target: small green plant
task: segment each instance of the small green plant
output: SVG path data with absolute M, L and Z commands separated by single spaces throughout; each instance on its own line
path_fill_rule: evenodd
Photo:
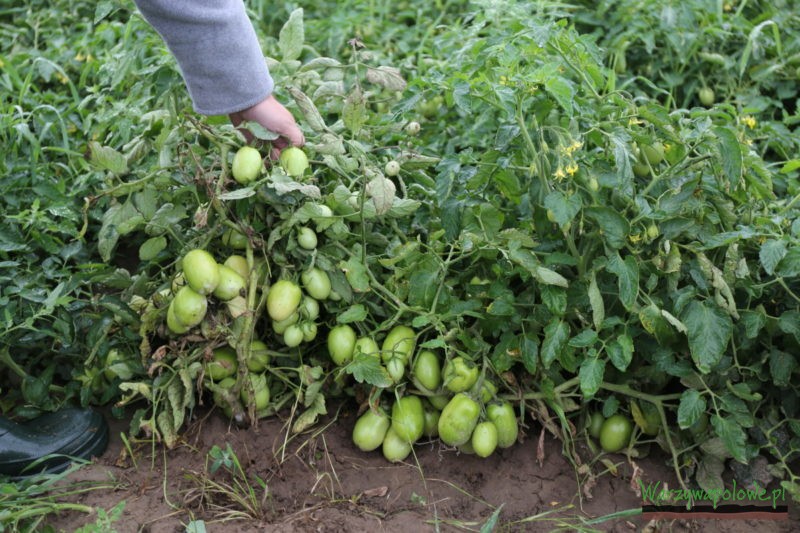
M 126 502 L 123 500 L 107 511 L 101 508 L 96 509 L 97 515 L 97 519 L 95 523 L 85 525 L 77 529 L 74 533 L 117 533 L 112 524 L 120 519 L 125 507 Z

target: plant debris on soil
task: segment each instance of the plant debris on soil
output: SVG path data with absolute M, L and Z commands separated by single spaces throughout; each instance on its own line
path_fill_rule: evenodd
M 355 410 L 346 405 L 311 432 L 287 437 L 285 422 L 276 417 L 261 421 L 256 427 L 238 428 L 223 417 L 219 410 L 197 411 L 180 444 L 171 451 L 151 442 L 129 441 L 125 420 L 111 420 L 111 444 L 103 455 L 68 478 L 70 482 L 111 481 L 112 490 L 87 491 L 76 497 L 77 502 L 106 511 L 124 502 L 123 511 L 111 526 L 118 532 L 174 533 L 187 531 L 187 526 L 201 522 L 207 531 L 243 532 L 270 531 L 282 532 L 421 531 L 541 531 L 666 531 L 771 532 L 797 531 L 798 523 L 787 521 L 698 520 L 648 522 L 639 513 L 643 500 L 637 495 L 638 481 L 678 486 L 665 454 L 630 460 L 623 454 L 608 455 L 613 469 L 596 478 L 582 479 L 565 459 L 557 441 L 547 434 L 540 440 L 541 427 L 531 426 L 521 442 L 486 459 L 444 447 L 439 440 L 417 445 L 408 461 L 391 465 L 379 452 L 360 452 L 350 439 Z M 53 516 L 49 524 L 59 531 L 71 531 L 96 521 L 97 516 L 73 512 Z M 235 469 L 208 459 L 214 449 L 234 455 L 245 476 L 234 476 Z

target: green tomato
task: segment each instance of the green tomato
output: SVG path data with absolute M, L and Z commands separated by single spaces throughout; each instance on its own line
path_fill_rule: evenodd
M 240 295 L 246 284 L 245 279 L 234 270 L 224 265 L 219 265 L 219 282 L 212 294 L 217 298 L 224 301 L 230 300 L 236 296 Z
M 249 240 L 247 236 L 240 232 L 229 227 L 222 235 L 222 240 L 223 244 L 234 249 L 246 249 L 249 242 Z
M 655 239 L 659 236 L 660 232 L 658 227 L 656 224 L 652 223 L 647 228 L 646 233 L 647 231 L 647 235 L 651 240 Z
M 307 295 L 303 297 L 301 302 L 299 311 L 301 316 L 309 320 L 315 320 L 319 315 L 320 309 L 318 301 L 311 297 Z
M 703 87 L 698 91 L 698 96 L 700 101 L 703 106 L 709 107 L 713 105 L 715 101 L 715 96 L 714 92 L 711 88 L 707 87 Z
M 380 407 L 376 412 L 369 408 L 357 421 L 353 429 L 352 440 L 360 450 L 367 452 L 372 451 L 381 446 L 390 427 L 391 421 L 387 414 Z
M 651 145 L 645 144 L 640 145 L 641 154 L 648 163 L 652 166 L 658 165 L 660 163 L 664 160 L 664 147 L 662 143 L 657 141 Z
M 630 420 L 622 414 L 615 414 L 605 420 L 601 427 L 600 434 L 600 445 L 603 450 L 610 453 L 617 452 L 628 446 L 632 433 L 633 426 Z
M 485 421 L 476 425 L 473 431 L 471 439 L 472 448 L 479 457 L 485 458 L 489 456 L 494 452 L 498 445 L 498 431 L 494 423 L 490 421 Z
M 426 397 L 433 407 L 440 411 L 444 409 L 444 408 L 449 402 L 451 398 L 449 395 L 444 394 L 440 395 Z
M 247 376 L 249 383 L 245 383 L 241 390 L 241 399 L 244 405 L 248 406 L 252 403 L 254 403 L 256 411 L 260 411 L 268 407 L 270 398 L 270 391 L 268 387 L 265 375 L 252 373 Z
M 438 425 L 441 414 L 439 410 L 434 408 L 426 402 L 423 402 L 424 406 L 424 426 L 423 435 L 430 438 L 438 437 Z
M 416 121 L 412 121 L 405 125 L 405 131 L 408 135 L 415 136 L 420 132 L 421 128 L 420 123 Z
M 181 325 L 191 328 L 201 323 L 205 316 L 207 309 L 207 300 L 205 296 L 199 294 L 187 286 L 183 286 L 177 293 L 171 305 L 173 308 L 174 316 Z
M 356 338 L 356 333 L 349 325 L 345 324 L 334 327 L 330 330 L 327 339 L 327 345 L 330 356 L 334 363 L 340 366 L 347 364 L 352 358 L 355 346 Z
M 497 445 L 501 448 L 507 448 L 513 445 L 517 441 L 519 430 L 518 421 L 513 407 L 511 403 L 506 400 L 501 403 L 494 403 L 490 404 L 486 407 L 487 417 L 495 425 L 497 432 Z
M 400 165 L 396 160 L 391 160 L 385 164 L 384 171 L 386 175 L 392 177 L 397 176 L 400 172 Z
M 434 391 L 438 389 L 441 384 L 441 366 L 438 358 L 435 353 L 429 350 L 423 350 L 418 353 L 413 364 L 412 373 L 417 383 L 427 391 Z
M 259 340 L 253 340 L 250 345 L 250 355 L 246 362 L 249 372 L 261 373 L 267 369 L 271 358 L 270 357 L 267 345 L 263 342 Z
M 488 379 L 484 379 L 479 389 L 477 381 L 471 388 L 470 392 L 473 396 L 479 398 L 483 404 L 489 403 L 493 399 L 494 399 L 497 393 L 497 389 L 494 383 Z
M 220 407 L 228 418 L 233 417 L 233 411 L 232 407 L 225 399 L 223 395 L 220 391 L 215 391 L 213 394 L 213 398 L 214 404 Z M 236 379 L 232 377 L 227 377 L 219 382 L 217 385 L 218 388 L 227 391 L 234 387 L 236 383 Z M 234 400 L 238 407 L 240 407 L 238 400 Z
M 283 279 L 278 281 L 270 287 L 267 297 L 267 310 L 270 317 L 274 320 L 279 322 L 288 318 L 296 311 L 300 303 L 302 296 L 302 291 L 293 281 Z
M 304 335 L 303 331 L 299 325 L 294 324 L 287 327 L 283 335 L 283 340 L 287 347 L 293 348 L 298 346 L 302 343 L 304 339 Z
M 649 166 L 645 163 L 640 163 L 638 162 L 633 164 L 633 171 L 636 177 L 646 177 L 650 175 L 650 170 Z
M 412 450 L 412 444 L 398 436 L 391 427 L 387 431 L 382 444 L 382 452 L 385 458 L 391 462 L 398 462 L 402 461 L 408 457 Z
M 203 295 L 207 295 L 212 293 L 219 282 L 219 269 L 215 260 L 211 254 L 201 249 L 194 249 L 187 253 L 184 257 L 181 264 L 184 277 L 189 287 L 199 294 Z
M 600 437 L 601 428 L 605 420 L 601 412 L 596 411 L 592 413 L 587 421 L 587 429 L 590 436 L 596 439 Z
M 688 429 L 690 433 L 694 436 L 699 436 L 703 434 L 706 430 L 708 426 L 709 419 L 707 414 L 704 411 L 700 416 Z
M 414 331 L 410 327 L 399 325 L 390 330 L 382 345 L 382 357 L 385 363 L 394 357 L 398 357 L 402 359 L 404 363 L 408 361 L 414 351 L 416 343 Z
M 385 363 L 386 369 L 391 378 L 394 383 L 399 383 L 403 378 L 405 374 L 405 365 L 404 361 L 400 358 L 396 357 L 391 359 Z
M 300 317 L 299 313 L 295 312 L 285 319 L 281 321 L 277 321 L 273 320 L 272 323 L 273 331 L 279 335 L 283 335 L 288 327 L 295 324 L 299 321 Z
M 469 441 L 473 431 L 478 422 L 478 418 L 480 414 L 480 405 L 474 400 L 464 393 L 458 393 L 447 404 L 442 411 L 438 426 L 440 439 L 446 444 L 452 446 L 459 446 Z
M 317 325 L 313 322 L 305 322 L 300 325 L 300 328 L 303 334 L 303 341 L 307 342 L 311 342 L 316 338 L 318 331 Z
M 376 342 L 373 338 L 369 337 L 359 337 L 356 342 L 354 349 L 354 353 L 362 353 L 368 355 L 372 355 L 378 358 L 380 357 L 379 350 L 380 350 Z
M 171 332 L 178 335 L 181 335 L 189 331 L 190 328 L 182 324 L 177 318 L 175 314 L 174 305 L 174 299 L 169 305 L 167 311 L 166 323 L 169 330 Z
M 318 239 L 316 234 L 313 229 L 305 226 L 298 229 L 297 240 L 300 247 L 307 250 L 312 250 L 316 248 L 318 244 Z
M 416 441 L 423 435 L 424 427 L 424 411 L 421 399 L 417 396 L 410 395 L 403 397 L 396 401 L 392 407 L 391 421 L 391 426 L 398 437 L 408 442 L 412 443 Z
M 246 283 L 249 277 L 249 271 L 246 258 L 240 255 L 231 255 L 225 260 L 223 264 L 227 267 L 233 270 L 238 274 L 244 279 Z
M 111 349 L 107 354 L 103 373 L 106 379 L 110 381 L 117 377 L 124 381 L 130 380 L 134 376 L 133 362 L 127 359 L 116 349 Z
M 331 283 L 328 274 L 324 271 L 316 267 L 314 267 L 302 273 L 301 278 L 304 288 L 309 295 L 317 300 L 325 300 L 331 295 Z
M 238 368 L 238 361 L 236 352 L 231 346 L 225 346 L 213 350 L 212 355 L 212 360 L 206 363 L 205 368 L 205 373 L 210 377 L 212 381 L 218 382 L 234 375 Z
M 279 162 L 281 166 L 288 175 L 296 178 L 302 176 L 309 165 L 308 159 L 303 150 L 297 147 L 288 147 L 282 151 L 279 157 Z
M 588 186 L 591 191 L 595 192 L 599 190 L 599 183 L 597 179 L 593 177 L 591 177 L 588 182 Z
M 260 154 L 257 149 L 249 146 L 243 146 L 237 152 L 234 157 L 232 164 L 232 174 L 235 180 L 240 184 L 245 185 L 253 181 L 260 175 L 264 168 L 263 161 Z
M 446 362 L 444 369 L 444 386 L 450 391 L 454 393 L 465 392 L 472 388 L 477 381 L 480 374 L 479 368 L 469 361 L 460 356 L 458 356 Z

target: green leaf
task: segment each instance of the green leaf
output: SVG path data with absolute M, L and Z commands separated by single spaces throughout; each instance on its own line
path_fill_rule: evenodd
M 324 394 L 316 394 L 314 402 L 309 408 L 296 418 L 292 428 L 292 433 L 296 434 L 301 432 L 314 425 L 320 415 L 328 414 L 327 413 Z
M 127 160 L 123 154 L 110 147 L 102 145 L 95 141 L 89 142 L 90 163 L 99 169 L 108 171 L 117 175 L 125 175 L 128 171 Z
M 768 275 L 773 275 L 776 267 L 787 254 L 786 242 L 779 240 L 770 239 L 763 244 L 759 252 L 759 258 L 762 266 Z
M 627 256 L 624 262 L 618 252 L 613 254 L 609 259 L 606 268 L 609 272 L 617 275 L 618 279 L 619 296 L 620 300 L 627 310 L 631 310 L 636 301 L 639 287 L 639 269 L 634 256 Z
M 160 252 L 166 248 L 167 244 L 166 238 L 162 235 L 157 237 L 153 237 L 145 241 L 139 248 L 139 259 L 142 261 L 149 261 L 155 258 Z
M 547 369 L 558 358 L 562 351 L 567 345 L 569 338 L 569 325 L 565 322 L 555 317 L 544 329 L 545 335 L 541 348 L 541 357 L 543 365 Z
M 572 112 L 572 105 L 574 94 L 573 84 L 568 80 L 561 77 L 553 76 L 547 78 L 544 85 L 547 92 L 551 94 L 559 104 L 570 116 Z
M 723 418 L 717 415 L 713 415 L 711 421 L 716 433 L 725 445 L 726 448 L 734 459 L 742 463 L 746 463 L 746 436 L 742 428 L 734 420 L 727 418 Z
M 540 287 L 542 300 L 545 305 L 552 314 L 560 316 L 564 315 L 566 313 L 567 301 L 566 291 L 562 288 L 554 286 L 546 286 Z
M 223 201 L 239 200 L 247 198 L 255 195 L 256 193 L 255 188 L 251 186 L 249 187 L 243 187 L 222 193 L 217 198 Z M 282 194 L 289 191 L 282 191 L 278 190 L 279 194 Z
M 367 183 L 366 188 L 366 193 L 371 199 L 375 207 L 377 215 L 381 215 L 387 213 L 392 207 L 396 192 L 396 188 L 393 182 L 389 179 L 383 176 L 376 176 Z
M 360 322 L 366 319 L 367 315 L 367 309 L 361 304 L 354 304 L 346 310 L 337 314 L 336 321 L 339 324 L 346 324 L 356 322 Z
M 795 246 L 789 250 L 777 266 L 776 273 L 781 277 L 787 278 L 800 276 L 800 247 Z M 800 218 L 795 220 L 800 221 Z
M 592 398 L 599 389 L 602 383 L 605 369 L 605 360 L 594 357 L 587 357 L 581 365 L 579 372 L 580 387 L 585 399 Z
M 569 286 L 567 279 L 560 274 L 552 270 L 542 266 L 536 266 L 533 271 L 534 277 L 538 282 L 547 285 L 554 285 L 566 288 Z
M 605 319 L 605 309 L 604 302 L 596 281 L 596 272 L 592 271 L 588 289 L 588 296 L 592 312 L 592 317 L 594 326 L 597 331 L 601 330 L 603 322 Z
M 321 193 L 318 186 L 311 184 L 297 182 L 281 170 L 277 168 L 270 174 L 268 185 L 281 195 L 287 194 L 291 192 L 297 191 L 312 199 L 317 200 L 321 198 Z M 236 191 L 230 193 L 226 193 L 226 199 L 231 199 L 231 197 Z M 253 190 L 248 196 L 255 194 Z
M 354 135 L 358 134 L 367 119 L 366 100 L 360 88 L 355 86 L 345 100 L 342 111 L 342 118 L 345 125 Z
M 628 334 L 621 334 L 613 341 L 607 345 L 606 350 L 613 365 L 622 372 L 626 371 L 631 362 L 634 349 L 633 340 Z
M 535 376 L 538 366 L 538 360 L 539 344 L 537 338 L 530 338 L 524 335 L 521 340 L 520 347 L 521 356 L 523 364 L 528 373 Z
M 369 279 L 366 267 L 354 256 L 344 263 L 344 261 L 340 262 L 339 267 L 344 273 L 350 285 L 355 292 L 366 292 L 370 290 Z
M 393 383 L 392 379 L 378 357 L 371 355 L 358 352 L 350 363 L 344 367 L 345 372 L 351 374 L 358 383 L 366 383 L 376 387 L 385 388 L 391 386 Z
M 365 77 L 369 82 L 383 87 L 388 90 L 398 92 L 404 91 L 407 85 L 401 74 L 399 69 L 389 66 L 380 66 L 376 68 L 368 67 Z
M 755 339 L 758 337 L 759 333 L 766 325 L 766 316 L 763 310 L 756 309 L 754 310 L 745 310 L 741 312 L 740 323 L 744 326 L 746 339 Z
M 597 342 L 598 338 L 597 334 L 594 330 L 590 329 L 585 329 L 570 339 L 568 344 L 573 347 L 578 348 L 584 348 L 589 347 L 593 345 Z
M 724 482 L 722 476 L 724 469 L 724 464 L 722 460 L 712 455 L 704 455 L 698 465 L 695 478 L 699 486 L 710 494 L 717 494 L 724 489 Z
M 653 303 L 642 308 L 639 313 L 639 319 L 645 331 L 654 336 L 661 346 L 669 346 L 675 339 L 676 335 L 674 330 L 662 314 L 660 309 Z
M 566 197 L 561 191 L 553 191 L 546 196 L 544 202 L 546 209 L 551 210 L 556 222 L 560 227 L 564 227 L 572 222 L 579 212 L 582 206 L 581 196 L 574 194 Z
M 278 46 L 281 52 L 283 61 L 287 61 L 296 60 L 300 57 L 305 39 L 304 33 L 303 12 L 303 8 L 297 8 L 290 14 L 289 18 L 279 32 L 279 41 Z
M 327 130 L 325 123 L 320 113 L 312 100 L 299 89 L 288 85 L 287 90 L 294 100 L 300 109 L 307 124 L 316 132 L 323 132 Z
M 620 215 L 617 211 L 607 207 L 589 207 L 584 210 L 587 216 L 595 221 L 599 227 L 603 239 L 611 248 L 620 249 L 626 245 L 628 235 L 630 231 L 630 226 L 627 220 Z
M 797 366 L 797 362 L 794 356 L 788 353 L 772 348 L 769 358 L 769 366 L 771 375 L 775 386 L 782 387 L 788 387 L 792 381 L 792 375 Z
M 683 429 L 687 429 L 695 423 L 706 409 L 707 405 L 705 399 L 697 390 L 689 389 L 682 392 L 677 414 L 679 427 Z
M 164 233 L 171 227 L 187 217 L 186 208 L 181 205 L 176 205 L 168 202 L 161 205 L 146 226 L 145 231 L 148 235 L 153 236 L 160 235 Z
M 409 276 L 408 303 L 413 306 L 425 308 L 430 308 L 436 295 L 437 289 L 439 285 L 440 273 L 438 260 L 432 256 L 422 256 L 414 265 L 413 273 Z
M 742 176 L 742 152 L 741 145 L 735 133 L 730 127 L 714 127 L 714 132 L 717 137 L 719 151 L 722 161 L 722 167 L 731 189 L 735 189 Z
M 733 325 L 730 316 L 723 310 L 715 305 L 693 300 L 688 305 L 682 315 L 681 320 L 687 327 L 687 333 L 691 355 L 696 367 L 703 373 L 708 373 L 721 359 L 728 345 L 732 335 Z

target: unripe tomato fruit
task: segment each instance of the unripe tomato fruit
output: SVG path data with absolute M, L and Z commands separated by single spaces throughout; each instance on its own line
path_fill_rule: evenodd
M 316 338 L 318 331 L 317 325 L 313 322 L 305 322 L 300 325 L 300 328 L 303 334 L 303 341 L 307 342 L 311 342 Z
M 647 228 L 647 235 L 651 240 L 657 238 L 659 235 L 659 229 L 657 225 L 655 224 L 650 224 Z
M 169 330 L 174 334 L 181 335 L 189 331 L 190 328 L 184 325 L 179 321 L 175 315 L 174 306 L 174 300 L 170 302 L 167 310 L 167 314 L 166 323 Z
M 281 321 L 272 320 L 273 331 L 279 335 L 283 335 L 289 326 L 295 324 L 299 321 L 300 315 L 296 312 L 291 315 L 285 319 Z
M 299 246 L 304 249 L 308 250 L 312 250 L 316 248 L 318 243 L 318 239 L 315 231 L 308 227 L 304 226 L 298 230 L 297 239 Z
M 302 176 L 307 168 L 309 167 L 308 159 L 303 150 L 297 147 L 289 147 L 282 151 L 279 158 L 279 162 L 284 171 L 290 176 L 296 178 Z
M 398 437 L 408 442 L 412 443 L 419 439 L 423 434 L 424 428 L 424 411 L 421 399 L 417 396 L 409 395 L 401 398 L 394 403 L 391 416 L 392 419 L 391 426 Z
M 360 352 L 364 354 L 371 355 L 375 357 L 379 357 L 379 348 L 376 342 L 373 338 L 369 337 L 361 337 L 357 339 L 354 348 L 354 353 L 358 353 Z
M 446 362 L 443 373 L 444 385 L 448 390 L 455 393 L 468 391 L 477 382 L 480 372 L 477 366 L 460 356 L 458 356 Z
M 327 345 L 330 356 L 334 363 L 340 366 L 347 364 L 352 358 L 355 346 L 356 338 L 356 333 L 348 324 L 336 326 L 329 331 L 327 341 Z
M 418 134 L 421 128 L 419 122 L 415 121 L 410 121 L 405 127 L 405 132 L 409 135 L 414 136 Z
M 234 157 L 232 164 L 232 174 L 234 178 L 239 184 L 246 185 L 253 181 L 260 175 L 264 168 L 262 158 L 257 149 L 249 146 L 243 146 L 237 152 Z
M 240 232 L 231 228 L 228 228 L 223 232 L 222 239 L 223 244 L 235 249 L 246 249 L 249 242 L 247 236 Z
M 205 316 L 207 309 L 207 301 L 205 296 L 199 294 L 186 285 L 179 290 L 174 299 L 172 304 L 174 315 L 179 323 L 189 328 L 199 325 Z
M 490 421 L 485 421 L 476 425 L 471 438 L 472 448 L 477 455 L 483 458 L 490 456 L 495 450 L 498 444 L 498 431 L 494 423 Z
M 596 439 L 600 437 L 600 432 L 603 424 L 605 420 L 601 412 L 594 411 L 590 416 L 587 422 L 587 426 L 588 432 L 590 436 Z
M 382 344 L 382 357 L 385 363 L 394 357 L 398 357 L 402 359 L 404 363 L 409 359 L 413 352 L 415 347 L 415 332 L 409 327 L 401 325 L 394 327 L 388 334 Z
M 467 395 L 463 393 L 459 393 L 454 396 L 443 409 L 440 418 L 438 427 L 440 439 L 446 444 L 452 446 L 459 446 L 469 441 L 474 429 L 477 424 L 480 411 L 480 407 L 478 403 Z
M 241 390 L 240 397 L 246 407 L 252 402 L 255 406 L 256 411 L 260 411 L 268 407 L 270 398 L 270 391 L 268 387 L 265 375 L 261 374 L 250 373 L 247 377 L 250 383 L 245 383 Z
M 354 427 L 352 437 L 353 441 L 360 450 L 367 452 L 372 451 L 381 446 L 390 427 L 391 421 L 388 415 L 380 408 L 377 412 L 369 409 L 358 419 Z
M 708 87 L 704 87 L 699 90 L 698 95 L 700 101 L 703 106 L 709 107 L 713 105 L 715 101 L 715 96 L 714 91 Z
M 224 261 L 223 265 L 233 270 L 237 273 L 247 282 L 249 275 L 248 267 L 246 258 L 242 256 L 238 255 L 231 255 Z
M 430 438 L 438 437 L 438 425 L 441 414 L 439 410 L 434 408 L 428 404 L 424 404 L 424 426 L 423 435 Z
M 318 318 L 320 309 L 319 304 L 315 299 L 309 296 L 304 296 L 300 303 L 299 312 L 302 317 L 312 321 Z
M 267 345 L 263 342 L 259 340 L 253 340 L 250 345 L 250 354 L 247 360 L 247 366 L 249 371 L 259 373 L 266 370 L 270 361 L 270 357 Z
M 441 384 L 441 368 L 439 360 L 435 353 L 429 350 L 423 350 L 417 354 L 412 370 L 412 373 L 416 381 L 427 391 L 434 391 L 438 389 Z
M 605 420 L 601 427 L 599 440 L 601 448 L 605 451 L 611 453 L 619 451 L 628 446 L 633 429 L 631 421 L 623 415 L 619 414 L 615 414 Z
M 507 448 L 513 445 L 517 440 L 519 431 L 517 418 L 511 403 L 507 401 L 500 403 L 495 403 L 489 404 L 486 408 L 487 416 L 490 421 L 494 423 L 497 431 L 497 445 L 501 448 Z
M 317 300 L 325 300 L 331 295 L 331 284 L 329 276 L 326 272 L 316 267 L 312 267 L 301 274 L 301 280 L 306 291 L 309 295 Z
M 212 293 L 219 282 L 219 271 L 217 263 L 211 254 L 204 250 L 200 249 L 194 249 L 187 253 L 184 257 L 181 264 L 184 277 L 189 287 L 199 294 L 203 295 L 207 295 Z
M 385 364 L 387 372 L 390 376 L 393 382 L 394 383 L 398 383 L 402 380 L 405 375 L 405 364 L 403 360 L 399 357 L 395 357 L 386 362 Z
M 390 427 L 387 431 L 382 444 L 382 452 L 385 458 L 391 462 L 400 462 L 407 458 L 412 449 L 412 444 L 401 438 Z
M 235 350 L 229 346 L 223 346 L 212 351 L 212 360 L 206 363 L 205 368 L 205 372 L 213 381 L 217 382 L 234 375 L 238 368 L 238 362 Z
M 296 323 L 287 327 L 283 335 L 283 340 L 287 347 L 292 348 L 298 346 L 303 342 L 304 336 L 302 329 Z
M 234 270 L 224 265 L 219 265 L 219 282 L 212 294 L 217 298 L 224 301 L 229 300 L 239 295 L 241 291 L 245 286 L 245 279 Z
M 444 394 L 440 395 L 426 397 L 433 407 L 440 411 L 444 409 L 444 408 L 449 402 L 451 398 L 450 396 Z
M 396 160 L 391 160 L 385 164 L 384 171 L 386 175 L 392 177 L 397 176 L 400 172 L 400 165 Z
M 640 145 L 641 153 L 650 165 L 654 166 L 660 164 L 664 159 L 664 147 L 662 143 L 657 141 L 651 145 L 645 144 Z
M 267 297 L 267 310 L 270 317 L 274 320 L 279 322 L 288 318 L 296 311 L 300 303 L 302 296 L 302 292 L 299 286 L 289 280 L 279 280 L 270 287 Z

